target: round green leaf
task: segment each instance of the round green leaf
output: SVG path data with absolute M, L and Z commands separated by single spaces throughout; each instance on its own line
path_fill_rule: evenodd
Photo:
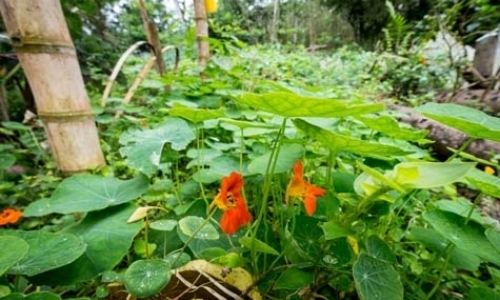
M 83 174 L 85 175 L 75 175 L 61 182 L 50 198 L 36 201 L 27 206 L 24 212 L 24 216 L 28 217 L 37 216 L 41 216 L 53 213 L 59 213 L 63 214 L 87 212 L 91 211 L 100 210 L 107 207 L 125 203 L 137 198 L 147 190 L 148 182 L 144 176 L 140 176 L 134 179 L 128 180 L 123 180 L 93 175 Z
M 179 221 L 179 228 L 183 234 L 198 239 L 212 240 L 216 240 L 219 238 L 219 234 L 215 227 L 204 219 L 200 217 L 191 216 L 187 216 Z
M 357 291 L 361 299 L 368 300 L 378 300 L 382 299 L 387 300 L 398 300 L 403 299 L 403 287 L 399 275 L 393 266 L 393 265 L 361 253 L 353 267 L 353 274 Z
M 14 236 L 0 236 L 0 245 L 2 245 L 2 255 L 0 255 L 0 275 L 6 272 L 10 267 L 14 265 L 25 256 L 28 251 L 29 247 L 28 243 L 27 243 L 22 239 L 18 237 Z
M 381 239 L 374 235 L 368 237 L 366 242 L 367 254 L 373 257 L 385 262 L 394 264 L 397 262 L 395 256 L 388 245 Z
M 170 231 L 174 229 L 177 224 L 177 220 L 167 219 L 165 220 L 158 220 L 150 223 L 149 226 L 152 229 L 160 231 Z
M 9 274 L 16 274 L 32 276 L 66 265 L 74 261 L 84 253 L 86 245 L 81 238 L 72 234 L 64 233 L 54 233 L 39 231 L 3 231 L 1 234 L 13 236 L 23 239 L 29 246 L 28 252 L 14 265 L 9 270 Z
M 289 172 L 292 168 L 292 167 L 299 158 L 301 158 L 304 152 L 304 147 L 299 144 L 285 144 L 281 148 L 277 158 L 276 165 L 274 169 L 274 173 L 278 173 Z M 270 161 L 271 151 L 265 154 L 252 160 L 248 166 L 248 170 L 253 174 L 260 174 L 264 175 L 266 171 L 266 167 Z
M 162 260 L 139 260 L 131 264 L 124 274 L 124 284 L 129 293 L 140 298 L 149 297 L 154 295 L 161 291 L 161 290 L 170 280 L 171 274 L 169 264 Z
M 194 123 L 199 123 L 205 121 L 205 120 L 216 119 L 224 116 L 224 111 L 221 109 L 215 110 L 196 108 L 188 107 L 178 103 L 175 103 L 173 107 L 169 109 L 169 115 L 175 117 L 179 117 L 190 121 Z

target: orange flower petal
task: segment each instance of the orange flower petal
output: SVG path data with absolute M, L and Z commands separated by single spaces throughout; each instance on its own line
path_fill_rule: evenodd
M 307 194 L 304 200 L 304 205 L 307 215 L 312 216 L 314 213 L 316 209 L 316 197 L 313 195 L 311 194 Z
M 244 205 L 243 207 L 239 207 L 225 211 L 220 221 L 220 226 L 222 231 L 226 234 L 235 234 L 241 226 L 247 225 L 251 221 L 252 217 L 250 213 Z
M 19 221 L 19 220 L 22 216 L 22 212 L 18 210 L 7 208 L 9 209 L 4 209 L 0 214 L 0 226 L 8 224 L 13 224 Z

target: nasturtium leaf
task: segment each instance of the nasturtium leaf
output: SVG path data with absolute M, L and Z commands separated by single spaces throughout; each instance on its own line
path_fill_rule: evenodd
M 312 261 L 316 261 L 322 252 L 321 245 L 317 242 L 323 237 L 323 232 L 319 226 L 319 220 L 315 218 L 299 215 L 294 218 L 295 226 L 293 226 L 292 241 L 288 246 L 286 250 L 286 256 L 291 262 L 296 263 Z
M 410 188 L 431 188 L 444 186 L 460 180 L 468 171 L 475 167 L 476 163 L 468 162 L 403 162 L 396 165 L 394 169 L 393 178 L 399 185 Z
M 337 220 L 333 220 L 321 224 L 320 226 L 324 232 L 324 236 L 325 240 L 330 240 L 335 239 L 341 237 L 347 237 L 351 232 L 348 227 L 347 227 L 343 225 Z
M 69 264 L 81 256 L 85 251 L 86 245 L 82 239 L 75 235 L 67 233 L 53 233 L 41 231 L 23 231 L 18 230 L 14 231 L 0 231 L 0 236 L 13 236 L 24 240 L 29 246 L 27 253 L 14 265 L 10 267 L 8 274 L 14 274 L 32 276 Z
M 449 243 L 444 237 L 433 229 L 419 227 L 415 227 L 411 229 L 409 237 L 410 239 L 418 241 L 431 250 L 435 252 L 439 255 L 445 251 Z M 478 269 L 481 262 L 480 258 L 472 253 L 455 247 L 455 248 L 451 250 L 450 263 L 457 267 L 472 271 L 476 271 Z
M 103 210 L 88 213 L 80 223 L 68 229 L 68 232 L 81 237 L 87 246 L 83 255 L 71 264 L 39 275 L 33 278 L 37 283 L 51 285 L 68 285 L 78 281 L 89 280 L 93 278 L 104 271 L 113 269 L 123 258 L 129 251 L 132 245 L 135 236 L 140 232 L 142 225 L 140 222 L 134 223 L 127 223 L 127 219 L 137 207 L 128 203 L 123 205 L 110 207 Z
M 254 108 L 273 113 L 285 117 L 343 117 L 376 112 L 383 110 L 383 104 L 377 103 L 362 104 L 358 103 L 350 103 L 346 101 L 323 98 L 318 98 L 286 92 L 269 92 L 264 94 L 260 94 L 246 93 L 235 99 L 237 102 L 248 105 Z
M 200 217 L 188 216 L 183 218 L 179 221 L 178 226 L 182 233 L 188 236 L 191 236 L 197 239 L 201 239 L 216 240 L 219 238 L 219 234 L 213 225 L 206 220 Z
M 492 196 L 496 198 L 500 198 L 500 178 L 494 175 L 488 174 L 475 168 L 469 171 L 464 178 L 477 188 L 483 193 Z
M 210 109 L 194 108 L 182 105 L 182 104 L 175 103 L 173 107 L 168 110 L 170 116 L 175 117 L 179 117 L 190 121 L 194 123 L 199 123 L 208 120 L 212 119 L 216 119 L 225 115 L 224 110 L 220 109 L 216 110 Z
M 473 287 L 469 292 L 467 298 L 465 299 L 470 300 L 500 300 L 500 292 L 497 291 L 490 288 L 484 287 Z
M 337 134 L 314 125 L 300 119 L 294 119 L 293 123 L 308 136 L 319 141 L 334 152 L 345 151 L 354 153 L 363 156 L 384 159 L 391 159 L 395 156 L 400 156 L 408 154 L 409 152 L 404 151 L 397 147 L 380 143 L 358 139 Z
M 84 175 L 75 175 L 61 182 L 50 198 L 38 200 L 27 206 L 24 212 L 25 217 L 42 216 L 54 213 L 69 214 L 69 213 L 86 212 L 98 210 L 111 206 L 126 203 L 139 197 L 147 190 L 148 182 L 144 176 L 140 176 L 134 179 L 128 180 L 124 180 L 94 175 L 82 174 Z
M 171 275 L 170 270 L 170 265 L 163 260 L 140 260 L 132 263 L 126 271 L 123 278 L 125 286 L 128 292 L 134 296 L 141 298 L 149 297 L 154 295 L 161 291 L 161 290 L 170 280 Z
M 433 228 L 457 247 L 474 254 L 487 261 L 500 265 L 500 253 L 488 240 L 485 235 L 485 231 L 483 227 L 473 221 L 469 221 L 466 225 L 465 222 L 466 219 L 453 213 L 437 210 L 425 211 L 422 218 L 431 224 Z
M 435 202 L 435 206 L 441 210 L 454 213 L 465 218 L 470 217 L 470 219 L 480 224 L 488 224 L 488 218 L 482 215 L 480 210 L 469 200 L 459 198 L 454 200 L 439 200 Z M 470 213 L 472 208 L 472 214 Z
M 300 269 L 296 267 L 291 267 L 284 270 L 280 275 L 276 281 L 274 288 L 279 289 L 294 290 L 302 288 L 310 284 L 314 281 L 314 273 L 312 269 L 308 271 Z
M 278 256 L 280 254 L 273 248 L 267 244 L 257 239 L 253 239 L 249 237 L 244 237 L 239 240 L 241 245 L 242 245 L 249 249 L 253 249 L 253 251 L 265 253 Z
M 418 130 L 412 127 L 406 127 L 401 125 L 397 120 L 392 117 L 388 116 L 363 115 L 355 117 L 364 123 L 369 127 L 374 130 L 378 131 L 386 135 L 391 137 L 409 141 L 418 141 L 424 139 L 428 133 L 426 131 Z
M 19 261 L 27 254 L 29 247 L 28 243 L 21 238 L 16 236 L 0 236 L 0 245 L 2 245 L 2 255 L 0 255 L 0 276 L 7 271 L 10 267 L 14 265 Z
M 467 134 L 471 137 L 479 139 L 488 139 L 498 141 L 500 141 L 500 119 L 496 117 L 493 117 L 477 109 L 451 103 L 439 103 L 429 102 L 415 109 L 416 111 L 430 118 L 449 126 L 457 129 Z
M 296 161 L 301 158 L 304 152 L 304 147 L 299 144 L 284 144 L 280 149 L 274 170 L 274 174 L 278 173 L 289 172 L 292 168 Z M 271 151 L 252 160 L 248 166 L 249 172 L 253 174 L 260 174 L 265 175 L 267 167 L 270 162 Z
M 168 118 L 162 123 L 155 128 L 151 129 L 137 129 L 123 133 L 119 143 L 123 145 L 120 149 L 120 154 L 126 158 L 126 162 L 129 166 L 142 172 L 147 175 L 151 175 L 159 169 L 162 150 L 166 143 L 170 143 L 172 149 L 176 151 L 183 150 L 195 139 L 194 131 L 189 126 L 185 120 L 178 118 Z
M 35 292 L 28 295 L 23 299 L 25 300 L 61 300 L 60 296 L 56 294 L 50 292 L 44 291 L 40 291 L 42 292 Z
M 372 257 L 388 263 L 395 264 L 397 263 L 396 257 L 393 253 L 388 245 L 381 239 L 374 235 L 372 235 L 367 238 L 366 243 L 366 248 L 367 252 L 366 254 Z
M 178 252 L 172 252 L 167 255 L 163 260 L 168 263 L 169 267 L 173 269 L 181 267 L 191 261 L 191 259 L 190 255 L 184 252 L 180 252 L 176 251 Z
M 177 225 L 177 221 L 172 219 L 163 219 L 161 220 L 157 220 L 150 223 L 149 226 L 151 229 L 161 231 L 170 231 L 174 229 Z
M 495 248 L 499 251 L 500 251 L 500 232 L 498 229 L 492 228 L 488 228 L 485 233 L 487 238 Z
M 380 260 L 369 256 L 365 254 L 361 254 L 353 267 L 353 274 L 356 287 L 360 299 L 367 300 L 378 300 L 382 299 L 387 300 L 403 300 L 403 287 L 398 273 L 392 264 Z
M 270 123 L 266 123 L 254 121 L 245 121 L 226 118 L 221 118 L 219 119 L 221 123 L 225 123 L 239 127 L 239 129 L 253 128 L 270 129 L 279 129 L 280 126 L 278 124 Z

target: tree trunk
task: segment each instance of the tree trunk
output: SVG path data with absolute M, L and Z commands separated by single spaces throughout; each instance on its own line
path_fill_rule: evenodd
M 199 66 L 201 70 L 201 77 L 203 78 L 206 76 L 203 71 L 207 64 L 209 59 L 208 26 L 207 15 L 205 7 L 205 0 L 194 0 L 194 14 L 196 26 L 197 40 L 198 48 L 198 52 Z
M 0 10 L 7 30 L 26 76 L 34 94 L 38 114 L 43 121 L 50 145 L 59 168 L 63 172 L 68 173 L 77 172 L 105 165 L 91 108 L 83 81 L 75 50 L 58 0 L 0 0 Z
M 273 3 L 273 15 L 270 33 L 270 42 L 272 43 L 276 43 L 278 42 L 278 38 L 279 18 L 279 9 L 280 1 L 278 0 L 274 0 Z

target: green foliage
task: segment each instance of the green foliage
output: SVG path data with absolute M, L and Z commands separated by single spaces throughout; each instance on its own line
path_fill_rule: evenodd
M 193 260 L 202 259 L 224 266 L 230 273 L 241 267 L 252 273 L 256 287 L 263 298 L 358 298 L 367 299 L 446 298 L 451 293 L 463 295 L 495 295 L 498 285 L 491 279 L 500 265 L 500 236 L 495 221 L 481 214 L 474 203 L 457 196 L 455 182 L 466 183 L 485 194 L 497 197 L 500 193 L 497 177 L 485 174 L 468 161 L 435 162 L 427 148 L 426 133 L 406 126 L 379 101 L 388 88 L 380 83 L 379 70 L 369 71 L 375 60 L 389 65 L 390 60 L 375 54 L 342 48 L 332 55 L 311 56 L 302 50 L 287 54 L 275 48 L 267 49 L 256 47 L 237 49 L 227 47 L 228 54 L 217 54 L 205 70 L 207 78 L 201 80 L 193 60 L 186 58 L 177 73 L 162 78 L 148 77 L 130 104 L 121 105 L 118 98 L 111 99 L 109 106 L 99 111 L 98 125 L 108 166 L 91 174 L 74 175 L 62 180 L 54 175 L 54 168 L 39 169 L 25 178 L 9 178 L 6 172 L 10 167 L 34 157 L 35 148 L 22 148 L 15 138 L 29 131 L 29 126 L 9 122 L 1 128 L 10 135 L 2 144 L 2 189 L 8 192 L 1 205 L 23 208 L 24 218 L 0 231 L 0 243 L 8 243 L 14 254 L 0 255 L 1 284 L 12 299 L 25 299 L 23 282 L 47 288 L 47 297 L 70 299 L 75 294 L 93 298 L 112 296 L 104 284 L 111 283 L 137 297 L 150 297 L 168 285 L 172 272 Z M 497 120 L 472 110 L 462 110 L 453 106 L 428 104 L 417 108 L 424 114 L 478 138 L 497 140 Z M 226 214 L 212 202 L 223 188 L 218 182 L 233 172 L 242 173 L 244 201 L 253 218 L 233 235 L 226 235 L 219 226 Z M 287 198 L 287 189 L 294 184 L 292 167 L 300 160 L 303 165 L 302 191 Z M 310 215 L 305 212 L 303 196 L 315 188 L 326 191 L 317 195 L 315 211 Z M 238 193 L 229 191 L 224 199 L 232 206 Z M 50 157 L 41 150 L 39 164 L 50 164 Z M 133 70 L 141 60 L 131 60 L 127 70 Z M 116 109 L 125 111 L 119 119 L 113 118 Z M 168 94 L 162 87 L 167 83 L 172 87 Z

